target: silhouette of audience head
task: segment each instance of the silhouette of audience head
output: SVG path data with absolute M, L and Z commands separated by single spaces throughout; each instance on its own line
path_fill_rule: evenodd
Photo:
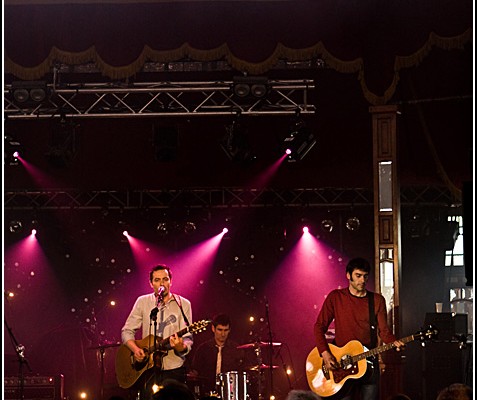
M 411 400 L 411 398 L 405 394 L 401 393 L 396 393 L 398 394 L 393 395 L 388 398 L 388 400 Z
M 461 383 L 454 383 L 443 389 L 439 393 L 436 400 L 471 400 L 473 395 L 471 387 Z
M 302 390 L 293 390 L 291 391 L 290 391 L 286 399 L 287 400 L 321 400 L 319 396 L 313 392 L 312 391 Z
M 156 400 L 195 400 L 194 393 L 189 389 L 187 385 L 178 381 L 174 380 L 165 380 L 162 384 L 162 388 L 154 394 L 153 399 Z

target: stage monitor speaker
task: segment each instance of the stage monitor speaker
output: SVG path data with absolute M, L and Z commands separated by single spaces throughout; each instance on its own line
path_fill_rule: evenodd
M 25 376 L 23 379 L 23 392 L 20 378 L 16 376 L 10 377 L 4 377 L 4 399 L 44 400 L 64 400 L 64 379 L 63 375 L 57 375 L 55 376 Z
M 463 336 L 467 337 L 468 333 L 468 319 L 467 314 L 441 313 L 437 313 L 426 313 L 425 322 L 425 326 L 431 325 L 438 330 L 436 341 L 452 341 Z

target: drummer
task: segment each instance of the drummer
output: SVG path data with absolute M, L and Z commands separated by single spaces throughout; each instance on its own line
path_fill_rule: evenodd
M 244 357 L 243 350 L 237 348 L 239 344 L 229 338 L 231 331 L 231 320 L 227 314 L 218 314 L 213 318 L 211 328 L 214 337 L 199 345 L 194 351 L 189 376 L 201 380 L 201 395 L 217 394 L 217 388 L 216 383 L 218 377 L 222 374 L 233 371 L 242 372 L 244 368 Z

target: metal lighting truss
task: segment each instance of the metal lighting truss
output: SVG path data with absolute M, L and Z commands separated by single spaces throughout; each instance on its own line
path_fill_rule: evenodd
M 280 206 L 289 207 L 342 207 L 373 206 L 373 190 L 365 188 L 303 188 L 287 189 L 201 188 L 195 189 L 104 191 L 58 190 L 43 190 L 29 191 L 25 190 L 11 191 L 5 191 L 4 202 L 4 210 L 77 209 L 100 209 L 104 208 L 124 210 L 129 209 L 147 209 L 176 207 L 199 208 L 221 208 L 266 207 Z M 418 204 L 423 205 L 437 205 L 446 206 L 453 204 L 450 192 L 446 188 L 426 186 L 424 187 L 401 188 L 401 205 L 406 206 Z
M 14 87 L 10 84 L 4 86 L 4 114 L 12 119 L 47 118 L 65 116 L 89 118 L 117 118 L 171 116 L 214 116 L 235 114 L 252 115 L 292 115 L 298 111 L 302 114 L 314 114 L 315 106 L 308 103 L 308 91 L 314 89 L 314 81 L 306 80 L 268 80 L 268 95 L 262 99 L 251 97 L 241 98 L 234 94 L 233 81 L 205 82 L 160 82 L 123 84 L 101 83 L 68 84 L 60 86 L 46 85 L 46 98 L 38 103 L 29 102 L 17 103 L 13 96 Z

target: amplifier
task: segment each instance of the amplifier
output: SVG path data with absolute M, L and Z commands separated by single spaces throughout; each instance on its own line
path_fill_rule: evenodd
M 21 395 L 21 382 L 20 378 L 16 376 L 10 377 L 4 377 L 4 399 L 18 399 L 22 398 L 25 400 L 64 400 L 64 375 L 57 375 L 55 376 L 25 376 L 23 379 L 23 398 Z
M 437 341 L 455 341 L 459 336 L 464 335 L 466 338 L 468 334 L 468 323 L 467 314 L 441 313 L 426 313 L 425 322 L 426 325 L 433 325 L 439 332 L 437 336 Z

